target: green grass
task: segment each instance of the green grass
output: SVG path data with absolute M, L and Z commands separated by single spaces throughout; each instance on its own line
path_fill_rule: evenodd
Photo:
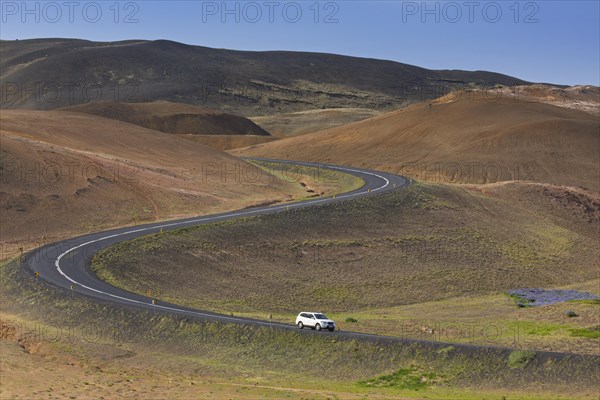
M 16 256 L 18 257 L 14 257 L 14 258 L 1 261 L 0 262 L 0 269 L 3 268 L 8 265 L 14 262 L 18 262 L 20 256 Z
M 451 354 L 455 351 L 456 351 L 456 347 L 454 346 L 447 346 L 437 350 L 437 354 L 438 354 L 445 357 Z
M 436 373 L 413 366 L 400 369 L 390 374 L 385 374 L 369 380 L 360 381 L 359 385 L 364 387 L 389 388 L 393 388 L 407 390 L 422 390 L 432 385 L 444 381 Z
M 560 324 L 551 323 L 535 321 L 524 321 L 523 324 L 525 334 L 531 335 L 548 336 L 556 333 L 567 328 L 567 326 Z
M 582 328 L 576 328 L 570 329 L 571 335 L 575 337 L 580 337 L 594 339 L 599 339 L 600 337 L 600 331 L 599 327 L 594 327 L 596 328 L 590 328 L 586 329 Z
M 508 365 L 512 368 L 525 368 L 536 356 L 535 352 L 531 351 L 520 350 L 516 350 L 511 352 L 508 358 Z
M 519 295 L 515 294 L 507 294 L 508 297 L 514 301 L 516 306 L 523 308 L 527 307 L 531 307 L 533 302 L 529 299 Z
M 249 162 L 261 168 L 269 173 L 286 182 L 293 184 L 298 184 L 302 183 L 311 186 L 316 185 L 323 188 L 328 189 L 330 195 L 340 194 L 352 191 L 361 187 L 365 184 L 364 180 L 353 175 L 338 171 L 335 171 L 322 168 L 307 166 L 290 165 L 250 160 Z M 312 194 L 300 199 L 295 199 L 298 201 L 310 198 Z
M 600 299 L 594 299 L 590 300 L 572 300 L 568 302 L 570 303 L 581 304 L 596 305 L 600 305 Z

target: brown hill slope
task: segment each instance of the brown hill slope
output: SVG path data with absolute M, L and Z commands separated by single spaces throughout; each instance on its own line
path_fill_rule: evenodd
M 149 103 L 118 103 L 100 102 L 68 107 L 60 110 L 90 114 L 131 123 L 147 128 L 167 133 L 180 134 L 207 135 L 246 135 L 269 136 L 269 133 L 248 119 L 243 117 L 187 104 L 175 103 L 164 101 L 157 101 Z
M 171 135 L 104 118 L 77 113 L 53 111 L 4 111 L 0 113 L 1 154 L 0 237 L 3 255 L 19 247 L 31 248 L 42 241 L 49 242 L 57 238 L 119 225 L 132 224 L 179 216 L 204 214 L 274 201 L 284 201 L 294 195 L 295 185 L 274 178 L 266 173 L 252 174 L 252 179 L 245 179 L 256 167 L 220 151 Z M 297 195 L 307 195 L 299 187 Z
M 600 123 L 598 117 L 582 111 L 536 102 L 516 101 L 508 97 L 501 97 L 493 101 L 485 99 L 479 92 L 434 103 L 419 103 L 398 111 L 348 125 L 302 136 L 289 138 L 234 151 L 239 154 L 322 161 L 378 168 L 408 175 L 418 179 L 448 183 L 490 183 L 499 181 L 518 180 L 585 186 L 595 191 L 599 191 L 599 167 Z
M 552 85 L 542 84 L 533 84 L 508 87 L 500 86 L 483 90 L 485 91 L 470 90 L 466 90 L 453 91 L 433 101 L 439 103 L 451 102 L 461 97 L 471 98 L 476 93 L 492 102 L 496 99 L 500 97 L 506 98 L 518 103 L 542 103 L 554 105 L 560 107 L 584 111 L 596 116 L 600 115 L 600 87 L 589 85 L 580 85 L 568 87 L 557 87 Z
M 223 150 L 229 150 L 247 147 L 272 141 L 277 140 L 277 138 L 273 136 L 236 135 L 180 135 L 184 138 L 208 146 Z
M 268 131 L 274 136 L 282 137 L 298 135 L 314 132 L 359 121 L 379 115 L 381 112 L 376 110 L 355 108 L 338 108 L 336 109 L 317 109 L 292 113 L 276 114 L 265 116 L 251 117 L 251 120 Z

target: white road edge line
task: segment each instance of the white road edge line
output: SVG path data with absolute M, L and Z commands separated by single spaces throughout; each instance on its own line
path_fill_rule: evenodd
M 55 265 L 59 273 L 65 278 L 74 284 L 85 289 L 111 297 L 130 302 L 145 305 L 151 305 L 156 308 L 178 312 L 192 313 L 198 316 L 208 317 L 234 321 L 238 321 L 242 318 L 230 317 L 217 314 L 210 314 L 155 304 L 116 295 L 99 290 L 80 283 L 76 281 L 64 273 L 60 266 L 60 260 L 66 255 L 82 247 L 105 240 L 134 233 L 158 229 L 180 225 L 184 225 L 210 221 L 210 220 L 220 218 L 208 216 L 193 220 L 171 223 L 139 229 L 135 229 L 120 233 L 106 236 L 80 244 L 68 249 L 56 258 Z M 322 202 L 331 202 L 343 198 L 370 193 L 367 191 L 352 194 L 342 195 L 335 198 L 330 198 L 315 200 L 310 200 L 293 204 L 285 205 L 269 208 L 268 211 L 273 210 L 288 209 L 291 207 L 297 207 L 309 204 L 314 204 Z M 371 175 L 380 178 L 386 182 L 383 186 L 370 190 L 373 192 L 386 188 L 390 183 L 388 179 L 383 176 L 370 172 L 335 166 L 325 166 L 329 169 L 337 169 L 343 171 Z M 226 215 L 228 219 L 234 217 L 263 212 L 265 209 L 245 211 Z M 315 164 L 298 162 L 292 164 L 315 166 Z M 266 325 L 279 325 L 256 320 L 256 322 Z M 288 326 L 284 324 L 280 325 Z

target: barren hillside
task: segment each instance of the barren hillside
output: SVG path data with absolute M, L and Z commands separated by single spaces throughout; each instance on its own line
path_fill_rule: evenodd
M 416 104 L 400 110 L 351 124 L 297 137 L 293 137 L 233 151 L 234 154 L 241 154 L 318 161 L 372 167 L 408 175 L 418 179 L 448 183 L 492 183 L 500 181 L 534 181 L 575 186 L 583 186 L 598 192 L 600 188 L 599 169 L 600 123 L 598 117 L 587 112 L 533 101 L 518 101 L 508 95 L 490 99 L 477 92 L 465 93 L 452 97 L 448 96 L 435 102 Z
M 128 225 L 178 216 L 206 214 L 268 202 L 287 200 L 296 193 L 302 196 L 301 188 L 273 177 L 264 172 L 258 173 L 256 167 L 218 150 L 171 135 L 104 118 L 77 113 L 53 111 L 1 111 L 1 168 L 2 187 L 0 195 L 1 238 L 3 254 L 20 247 L 30 248 L 69 235 L 99 230 L 118 225 Z
M 108 102 L 92 103 L 65 108 L 61 110 L 90 114 L 131 123 L 147 128 L 167 133 L 194 135 L 246 135 L 269 136 L 269 133 L 244 117 L 192 105 L 162 101 L 147 103 L 120 103 Z
M 318 53 L 276 51 L 260 52 L 239 51 L 193 46 L 165 40 L 150 41 L 96 42 L 68 39 L 36 39 L 16 41 L 0 41 L 0 78 L 9 95 L 1 101 L 3 108 L 53 109 L 95 101 L 147 102 L 161 100 L 193 104 L 249 116 L 273 114 L 323 108 L 355 107 L 382 110 L 390 110 L 405 104 L 441 96 L 453 89 L 472 86 L 517 85 L 528 83 L 519 79 L 496 73 L 483 71 L 431 70 L 397 62 Z M 37 95 L 28 95 L 20 91 L 23 84 L 31 88 L 39 87 Z

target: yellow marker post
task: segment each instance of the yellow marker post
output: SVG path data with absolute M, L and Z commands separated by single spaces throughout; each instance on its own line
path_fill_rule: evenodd
M 39 278 L 39 274 L 40 276 L 39 272 L 35 272 L 36 279 L 37 278 Z

